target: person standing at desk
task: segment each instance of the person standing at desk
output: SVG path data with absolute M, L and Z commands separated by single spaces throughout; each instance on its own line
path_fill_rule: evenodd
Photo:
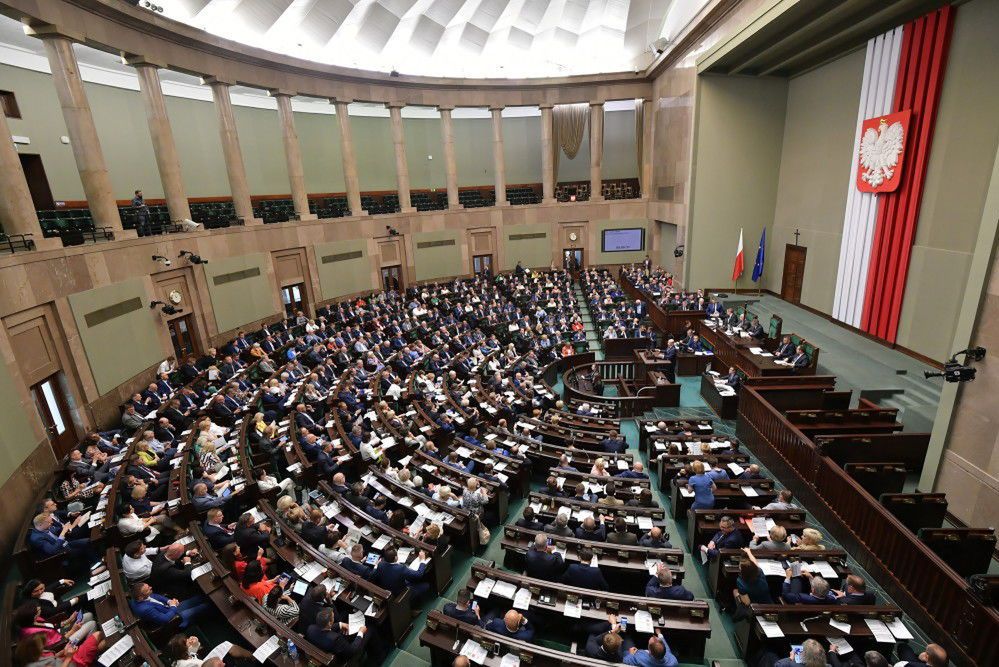
M 674 339 L 670 338 L 667 342 L 667 347 L 663 354 L 663 358 L 667 362 L 664 371 L 671 385 L 676 383 L 676 362 L 678 351 Z
M 694 501 L 690 509 L 713 509 L 715 503 L 714 492 L 717 488 L 713 480 L 704 473 L 704 463 L 700 461 L 694 461 L 691 467 L 694 473 L 687 481 L 687 488 L 694 492 Z

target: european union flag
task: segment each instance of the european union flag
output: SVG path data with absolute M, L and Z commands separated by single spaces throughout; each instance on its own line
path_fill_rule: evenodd
M 760 240 L 752 275 L 752 281 L 757 282 L 763 274 L 765 256 L 766 231 L 764 227 Z

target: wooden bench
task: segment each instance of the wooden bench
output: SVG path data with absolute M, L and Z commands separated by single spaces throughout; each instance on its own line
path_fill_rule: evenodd
M 879 496 L 880 502 L 897 518 L 914 533 L 923 528 L 938 528 L 942 526 L 947 513 L 948 503 L 944 493 L 889 493 Z

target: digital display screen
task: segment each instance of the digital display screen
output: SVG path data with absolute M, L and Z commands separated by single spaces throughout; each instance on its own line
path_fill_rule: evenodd
M 611 229 L 603 231 L 602 240 L 602 252 L 616 252 L 639 251 L 644 250 L 645 228 L 625 228 L 623 229 Z

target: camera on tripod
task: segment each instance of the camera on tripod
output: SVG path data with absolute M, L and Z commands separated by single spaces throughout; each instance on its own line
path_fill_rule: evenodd
M 924 371 L 924 375 L 926 379 L 937 377 L 943 377 L 946 382 L 965 382 L 974 380 L 976 376 L 976 369 L 968 365 L 970 361 L 981 361 L 984 357 L 986 353 L 986 349 L 982 347 L 976 347 L 957 352 L 953 355 L 950 360 L 945 363 L 943 371 Z M 957 357 L 963 353 L 965 356 L 964 363 L 958 362 Z

